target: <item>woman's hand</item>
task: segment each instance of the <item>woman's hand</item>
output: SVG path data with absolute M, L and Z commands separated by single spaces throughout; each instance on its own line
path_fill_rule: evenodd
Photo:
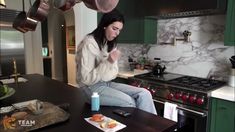
M 116 48 L 112 50 L 109 54 L 108 60 L 110 63 L 114 63 L 116 61 L 120 58 L 121 52 L 117 49 Z

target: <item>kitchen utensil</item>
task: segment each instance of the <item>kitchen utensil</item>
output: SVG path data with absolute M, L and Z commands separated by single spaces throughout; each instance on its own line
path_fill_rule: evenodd
M 76 1 L 74 0 L 54 0 L 54 6 L 59 9 L 63 11 L 69 10 L 70 9 L 75 5 Z
M 105 13 L 109 12 L 114 9 L 117 5 L 119 1 L 120 0 L 82 0 L 86 6 L 87 7 L 91 9 L 96 10 L 96 11 Z
M 46 16 L 47 17 L 49 10 L 50 7 L 48 3 L 48 0 L 36 0 L 33 5 L 30 9 L 28 13 L 28 17 L 32 18 L 38 21 L 42 21 L 45 20 Z
M 233 57 L 229 58 L 234 62 L 235 62 L 235 58 Z
M 235 55 L 231 57 L 235 62 Z
M 34 31 L 36 28 L 38 22 L 35 20 L 28 17 L 27 16 L 25 11 L 21 11 L 23 12 L 20 12 L 14 20 L 13 24 L 13 28 L 17 29 L 17 30 L 22 32 L 24 33 L 28 31 Z
M 154 66 L 152 70 L 154 75 L 162 75 L 164 72 L 166 68 L 164 65 L 162 68 L 162 66 L 158 64 Z
M 153 67 L 152 71 L 154 75 L 162 75 L 164 72 L 166 68 L 165 66 L 161 66 L 158 61 L 154 67 Z M 160 58 L 154 58 L 154 60 L 156 60 L 160 61 Z
M 38 22 L 35 20 L 31 18 L 27 17 L 27 15 L 25 11 L 24 10 L 24 0 L 22 0 L 23 6 L 23 11 L 19 13 L 16 17 L 13 22 L 13 28 L 14 28 L 19 31 L 23 33 L 26 33 L 28 31 L 34 31 L 36 28 Z
M 87 7 L 91 9 L 96 10 L 96 11 L 105 13 L 109 12 L 115 8 L 119 1 L 120 0 L 54 0 L 54 6 L 57 8 L 62 10 L 63 11 L 69 10 L 70 9 L 77 3 L 83 2 L 85 5 Z
M 232 65 L 232 68 L 235 68 L 235 60 L 234 60 L 231 58 L 229 58 L 230 61 Z

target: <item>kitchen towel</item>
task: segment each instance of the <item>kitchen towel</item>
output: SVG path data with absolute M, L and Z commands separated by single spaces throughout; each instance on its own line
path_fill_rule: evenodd
M 178 118 L 178 114 L 177 105 L 172 103 L 166 102 L 165 101 L 164 108 L 164 118 L 166 118 L 174 121 L 177 122 Z

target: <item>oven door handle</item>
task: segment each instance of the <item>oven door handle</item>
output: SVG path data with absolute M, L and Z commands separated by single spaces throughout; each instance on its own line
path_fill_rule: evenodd
M 192 110 L 185 108 L 177 106 L 177 109 L 190 112 L 194 113 L 201 116 L 201 117 L 205 117 L 207 115 L 205 113 L 196 111 L 194 110 Z
M 207 115 L 205 113 L 196 111 L 194 110 L 192 110 L 178 106 L 177 105 L 177 109 L 190 112 L 194 113 L 198 115 L 202 115 L 200 116 L 204 117 Z M 154 101 L 162 104 L 166 104 L 162 101 L 161 101 L 153 99 Z

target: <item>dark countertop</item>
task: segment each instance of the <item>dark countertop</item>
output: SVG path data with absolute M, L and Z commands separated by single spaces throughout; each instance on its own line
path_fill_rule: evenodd
M 91 125 L 83 119 L 89 117 L 93 114 L 91 111 L 90 105 L 84 101 L 84 96 L 82 90 L 66 84 L 62 82 L 48 78 L 44 76 L 37 74 L 31 74 L 22 76 L 29 81 L 20 83 L 18 85 L 14 84 L 9 84 L 9 86 L 15 88 L 16 92 L 14 95 L 3 100 L 0 100 L 0 107 L 10 105 L 14 103 L 36 99 L 43 101 L 52 103 L 56 105 L 65 103 L 69 103 L 70 105 L 68 112 L 70 113 L 70 118 L 65 122 L 60 123 L 42 128 L 37 131 L 48 131 L 52 132 L 53 131 L 57 132 L 68 131 L 87 131 L 91 132 L 96 131 L 102 131 L 97 128 Z M 149 113 L 143 111 L 135 108 L 106 107 L 102 106 L 99 112 L 106 116 L 110 117 L 128 126 L 120 131 L 124 131 L 147 132 L 160 132 L 173 131 L 176 127 L 177 123 Z M 113 110 L 119 108 L 131 112 L 132 116 L 125 118 L 117 115 L 113 113 Z

